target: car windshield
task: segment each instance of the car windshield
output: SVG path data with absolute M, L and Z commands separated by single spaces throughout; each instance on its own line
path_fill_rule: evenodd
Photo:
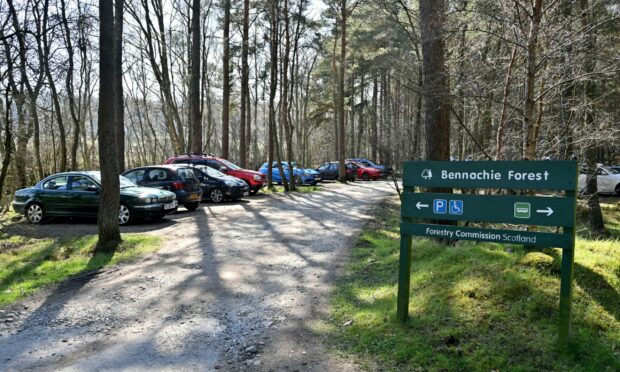
M 213 168 L 206 166 L 204 167 L 199 167 L 200 171 L 201 170 L 209 176 L 211 177 L 222 178 L 227 176 L 223 173 Z
M 601 166 L 599 167 L 607 172 L 607 173 L 612 174 L 618 174 L 619 172 L 609 167 L 605 166 Z
M 127 178 L 123 176 L 119 176 L 120 186 L 121 190 L 122 189 L 133 187 L 137 187 L 137 185 Z M 97 183 L 101 184 L 101 176 L 99 172 L 91 174 L 91 175 L 97 182 Z
M 241 169 L 240 167 L 233 163 L 225 159 L 219 159 L 219 161 L 225 165 L 228 169 L 233 170 L 237 170 Z

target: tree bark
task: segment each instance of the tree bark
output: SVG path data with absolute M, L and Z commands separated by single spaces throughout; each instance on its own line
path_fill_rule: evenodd
M 100 49 L 99 74 L 100 78 L 99 91 L 98 126 L 99 150 L 101 177 L 101 191 L 98 218 L 98 235 L 99 239 L 96 248 L 96 252 L 114 252 L 121 240 L 118 217 L 119 212 L 120 194 L 118 163 L 115 135 L 115 112 L 114 108 L 115 96 L 114 84 L 115 68 L 121 68 L 121 66 L 115 66 L 114 49 L 114 27 L 113 0 L 99 0 L 100 33 L 99 38 Z
M 538 67 L 538 40 L 542 15 L 542 0 L 534 0 L 529 32 L 527 41 L 526 62 L 526 81 L 524 105 L 523 130 L 523 159 L 532 160 L 536 158 L 537 137 L 535 135 L 535 120 L 534 116 L 535 106 L 535 89 Z
M 241 81 L 241 96 L 240 119 L 240 165 L 243 169 L 247 167 L 248 151 L 250 136 L 248 129 L 250 125 L 251 116 L 250 111 L 249 82 L 249 66 L 248 62 L 249 46 L 249 12 L 250 4 L 249 0 L 244 0 L 243 10 L 242 43 L 242 54 L 241 58 L 242 62 Z
M 230 28 L 230 21 L 231 7 L 230 0 L 223 0 L 224 11 L 223 38 L 223 87 L 222 110 L 222 149 L 221 156 L 227 160 L 229 157 L 229 132 L 230 128 L 229 124 L 230 104 Z
M 115 0 L 114 31 L 114 57 L 115 61 L 114 80 L 114 113 L 115 115 L 114 128 L 118 166 L 119 173 L 125 171 L 125 137 L 124 114 L 124 99 L 122 71 L 123 47 L 123 28 L 124 0 Z
M 446 0 L 421 0 L 419 5 L 422 46 L 425 95 L 424 107 L 425 111 L 425 117 L 427 160 L 449 160 L 450 154 L 450 112 L 449 79 L 444 57 L 444 31 L 446 7 Z
M 191 63 L 190 91 L 191 131 L 191 152 L 198 154 L 202 153 L 203 144 L 202 141 L 202 130 L 200 92 L 201 62 L 201 51 L 200 4 L 200 0 L 193 0 L 192 5 L 192 20 L 191 24 L 192 32 Z
M 340 42 L 340 60 L 338 82 L 338 135 L 338 148 L 339 174 L 338 178 L 340 182 L 346 183 L 345 149 L 346 149 L 344 105 L 345 107 L 344 90 L 346 54 L 347 34 L 347 21 L 348 15 L 347 4 L 347 0 L 341 0 L 340 7 L 341 35 Z

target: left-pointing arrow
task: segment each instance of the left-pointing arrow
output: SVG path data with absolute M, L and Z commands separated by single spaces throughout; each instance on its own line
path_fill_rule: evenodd
M 536 210 L 536 212 L 542 214 L 547 214 L 545 215 L 550 216 L 555 212 L 549 207 L 545 208 L 547 209 L 542 209 Z
M 430 206 L 427 204 L 422 204 L 421 202 L 417 202 L 416 206 L 417 208 L 418 209 L 427 208 Z

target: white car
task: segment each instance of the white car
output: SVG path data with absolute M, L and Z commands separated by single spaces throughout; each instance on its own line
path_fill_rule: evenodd
M 608 167 L 604 166 L 599 166 L 596 171 L 597 177 L 597 182 L 598 192 L 602 194 L 613 194 L 620 195 L 620 173 Z M 585 188 L 586 178 L 586 174 L 581 173 L 578 178 L 578 187 L 581 193 Z

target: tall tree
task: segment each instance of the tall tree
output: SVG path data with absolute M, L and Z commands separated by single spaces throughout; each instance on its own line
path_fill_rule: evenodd
M 446 7 L 446 0 L 420 0 L 419 6 L 423 64 L 423 69 L 425 93 L 425 122 L 427 150 L 427 160 L 448 160 L 450 156 L 450 104 L 448 71 L 445 64 L 444 35 Z
M 115 66 L 114 41 L 115 28 L 114 21 L 114 7 L 113 0 L 99 0 L 99 17 L 100 21 L 99 42 L 99 96 L 98 119 L 98 141 L 101 176 L 101 191 L 98 218 L 98 241 L 96 250 L 100 252 L 113 252 L 121 241 L 119 225 L 120 187 L 119 180 L 119 172 L 115 132 L 115 85 L 114 80 L 116 68 L 121 68 L 121 66 Z
M 200 16 L 200 0 L 193 0 L 192 7 L 192 39 L 191 58 L 190 99 L 191 123 L 190 127 L 191 137 L 191 152 L 198 154 L 202 153 L 203 144 L 202 143 L 202 128 L 201 113 L 200 90 L 200 81 L 201 73 L 200 69 L 201 63 L 201 39 Z
M 229 158 L 229 133 L 230 127 L 229 123 L 230 111 L 230 33 L 230 25 L 231 5 L 230 0 L 223 0 L 224 13 L 223 36 L 223 83 L 222 114 L 222 151 L 221 156 L 224 158 Z

